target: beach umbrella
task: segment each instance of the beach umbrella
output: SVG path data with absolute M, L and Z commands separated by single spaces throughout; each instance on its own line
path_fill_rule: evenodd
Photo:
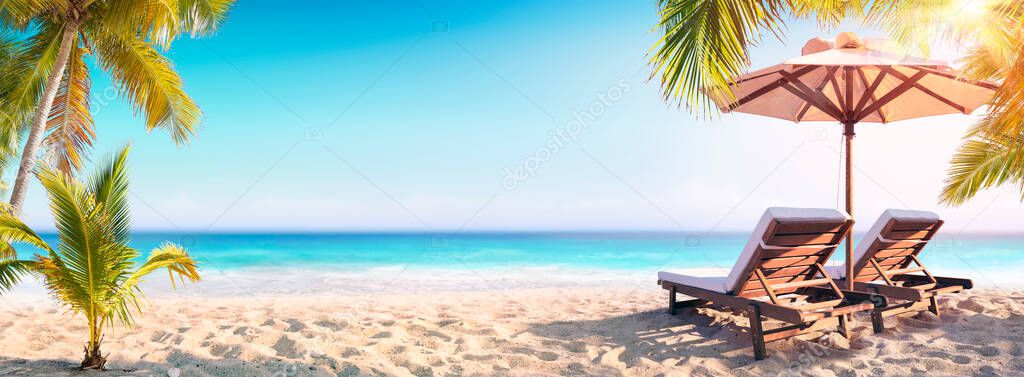
M 852 144 L 855 134 L 855 126 L 860 123 L 883 123 L 946 114 L 969 114 L 991 98 L 998 85 L 994 82 L 966 80 L 945 62 L 904 55 L 882 50 L 882 40 L 862 40 L 852 33 L 840 33 L 834 40 L 812 39 L 802 48 L 802 56 L 735 78 L 730 85 L 734 96 L 709 94 L 721 111 L 754 114 L 797 122 L 837 122 L 843 125 L 846 152 L 845 173 L 846 210 L 853 217 L 852 178 Z M 853 250 L 852 233 L 846 237 L 846 288 L 852 289 Z

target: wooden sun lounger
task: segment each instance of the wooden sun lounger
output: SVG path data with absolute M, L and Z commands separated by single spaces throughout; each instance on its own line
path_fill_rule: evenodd
M 869 311 L 887 304 L 883 296 L 841 290 L 823 266 L 850 229 L 853 223 L 846 214 L 832 209 L 768 208 L 740 257 L 728 277 L 697 277 L 659 271 L 658 285 L 669 291 L 669 312 L 674 315 L 677 308 L 703 304 L 722 309 L 743 312 L 748 315 L 755 359 L 762 360 L 766 355 L 765 343 L 832 328 L 838 329 L 844 336 L 849 337 L 845 315 L 863 311 Z M 766 329 L 762 316 L 786 323 L 781 327 Z M 692 300 L 676 302 L 677 293 L 692 297 Z M 881 317 L 872 316 L 872 320 L 881 326 Z
M 883 316 L 914 314 L 927 310 L 939 316 L 937 295 L 959 292 L 974 287 L 970 279 L 934 276 L 918 259 L 918 255 L 944 223 L 936 214 L 930 212 L 890 209 L 883 213 L 856 249 L 854 255 L 854 290 L 882 295 L 897 300 L 887 306 L 877 309 Z M 842 278 L 846 270 L 836 275 Z M 840 265 L 837 270 L 846 268 Z M 883 328 L 876 328 L 879 333 Z

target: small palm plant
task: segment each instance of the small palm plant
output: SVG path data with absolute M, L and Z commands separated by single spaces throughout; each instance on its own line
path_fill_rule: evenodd
M 199 278 L 196 262 L 182 246 L 166 243 L 151 251 L 147 261 L 132 271 L 139 252 L 129 246 L 129 210 L 127 201 L 128 185 L 126 162 L 128 151 L 126 146 L 111 159 L 100 166 L 88 182 L 82 182 L 61 171 L 50 168 L 42 169 L 37 175 L 48 194 L 58 240 L 56 247 L 49 245 L 34 231 L 12 214 L 0 214 L 0 239 L 5 241 L 0 249 L 0 291 L 9 290 L 24 275 L 33 274 L 41 277 L 50 293 L 75 315 L 82 313 L 88 323 L 89 333 L 81 368 L 86 369 L 103 369 L 106 359 L 100 350 L 104 328 L 118 322 L 130 327 L 134 324 L 133 311 L 141 311 L 141 296 L 140 281 L 152 272 L 163 269 L 168 270 L 173 285 L 175 280 L 196 282 Z M 18 260 L 11 245 L 15 243 L 27 244 L 42 250 L 30 260 Z

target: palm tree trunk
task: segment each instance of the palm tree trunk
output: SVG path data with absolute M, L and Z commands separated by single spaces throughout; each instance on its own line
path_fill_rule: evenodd
M 88 369 L 105 370 L 106 359 L 102 354 L 100 347 L 100 342 L 93 343 L 91 342 L 85 347 L 83 360 L 80 366 L 81 369 Z
M 58 90 L 69 59 L 71 50 L 75 45 L 81 22 L 77 20 L 72 20 L 65 25 L 56 61 L 48 79 L 41 99 L 36 109 L 32 125 L 24 149 L 17 176 L 12 191 L 12 195 L 9 203 L 15 216 L 20 215 L 27 190 L 29 178 L 35 166 L 37 153 L 42 141 L 50 111 Z
M 83 360 L 80 366 L 81 369 L 90 369 L 105 370 L 106 359 L 102 354 L 100 347 L 102 340 L 102 324 L 103 318 L 94 317 L 91 310 L 85 314 L 88 315 L 89 339 L 84 349 L 84 353 Z

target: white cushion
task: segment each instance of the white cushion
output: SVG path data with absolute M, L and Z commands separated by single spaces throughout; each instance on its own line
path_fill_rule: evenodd
M 849 215 L 836 209 L 771 207 L 766 210 L 753 230 L 747 243 L 730 272 L 727 276 L 698 276 L 678 274 L 667 272 L 659 272 L 659 279 L 688 285 L 701 284 L 700 288 L 712 290 L 723 293 L 738 290 L 747 277 L 743 275 L 749 265 L 754 262 L 752 258 L 755 251 L 760 245 L 770 223 L 774 220 L 803 221 L 845 221 L 850 219 Z M 662 273 L 672 278 L 663 279 Z M 689 282 L 678 281 L 674 279 L 683 279 Z
M 898 209 L 886 209 L 879 217 L 870 229 L 860 241 L 855 246 L 853 256 L 855 261 L 854 266 L 861 265 L 861 261 L 866 263 L 866 259 L 870 257 L 867 253 L 874 240 L 878 238 L 882 230 L 889 221 L 893 219 L 904 221 L 938 221 L 940 218 L 935 212 Z M 845 277 L 845 261 L 839 265 L 830 268 L 839 270 L 833 274 L 832 278 L 841 278 Z
M 721 293 L 725 293 L 728 291 L 726 283 L 727 276 L 700 276 L 688 275 L 664 271 L 658 272 L 658 280 L 662 280 L 684 285 L 696 287 Z

